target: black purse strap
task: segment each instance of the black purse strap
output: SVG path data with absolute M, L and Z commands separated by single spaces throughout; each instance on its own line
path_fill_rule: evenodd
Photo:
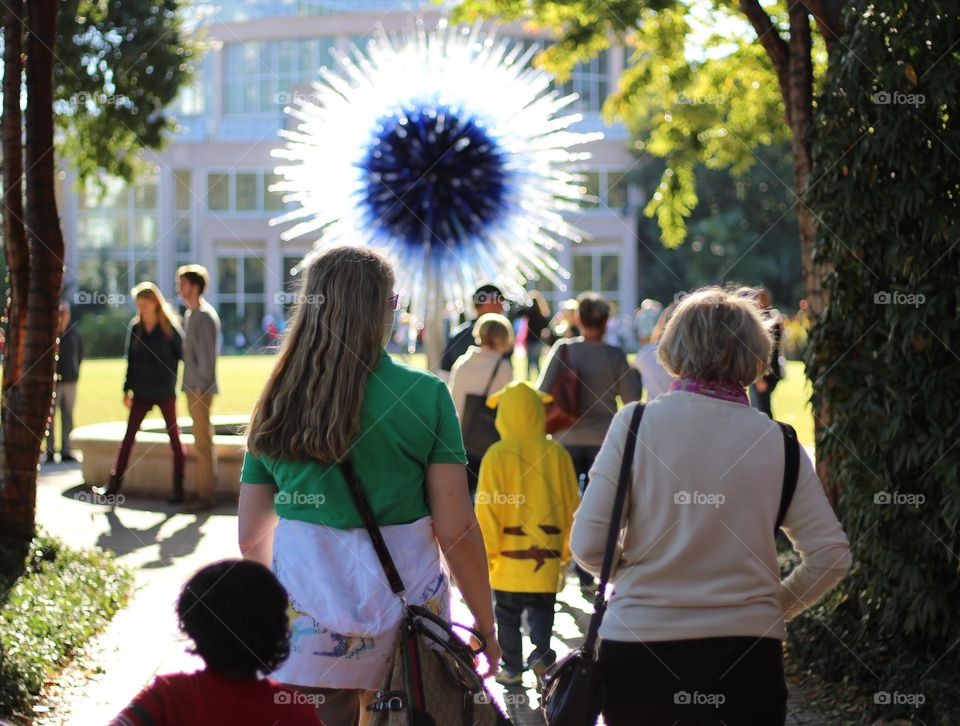
M 793 427 L 786 423 L 778 422 L 783 437 L 785 462 L 780 503 L 774 532 L 780 529 L 785 519 L 798 483 L 800 454 L 798 438 Z
M 632 467 L 638 436 L 638 430 L 644 411 L 644 404 L 638 402 L 631 417 L 619 473 L 618 482 L 599 581 L 594 601 L 594 610 L 581 651 L 583 658 L 591 661 L 595 656 L 599 628 L 607 606 L 606 589 L 613 566 L 613 561 L 620 532 L 620 526 L 627 495 L 632 479 Z
M 347 459 L 343 459 L 339 463 L 350 492 L 372 542 L 373 546 L 380 561 L 392 591 L 405 602 L 405 587 L 376 522 L 371 508 L 362 488 L 362 484 L 351 462 Z
M 380 529 L 376 522 L 371 508 L 363 490 L 361 481 L 349 459 L 343 459 L 339 463 L 353 500 L 359 512 L 392 591 L 400 598 L 407 613 L 423 620 L 428 620 L 441 630 L 454 637 L 454 627 L 467 631 L 477 639 L 478 647 L 476 651 L 472 651 L 475 656 L 486 649 L 486 638 L 480 631 L 470 626 L 446 621 L 422 607 L 408 604 L 405 597 L 405 587 L 384 540 Z M 436 634 L 430 636 L 436 639 Z
M 497 361 L 492 371 L 485 388 L 483 394 L 484 400 L 488 397 L 490 389 L 502 363 L 506 360 L 501 356 Z

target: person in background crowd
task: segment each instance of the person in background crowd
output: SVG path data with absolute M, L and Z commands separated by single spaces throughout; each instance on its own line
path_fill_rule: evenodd
M 646 389 L 648 403 L 667 391 L 674 379 L 661 363 L 658 357 L 659 341 L 665 326 L 675 307 L 673 303 L 664 310 L 658 301 L 644 300 L 635 319 L 635 325 L 641 344 L 632 365 L 640 372 L 642 383 Z
M 495 675 L 500 659 L 483 541 L 466 485 L 465 456 L 455 408 L 447 386 L 434 374 L 396 362 L 384 350 L 398 305 L 393 267 L 382 253 L 371 247 L 337 246 L 315 253 L 305 267 L 303 285 L 275 366 L 252 413 L 242 469 L 239 505 L 239 545 L 244 558 L 270 565 L 290 595 L 291 655 L 272 675 L 302 693 L 323 696 L 317 712 L 323 722 L 338 726 L 366 723 L 367 710 L 387 672 L 402 617 L 401 601 L 385 585 L 383 570 L 349 489 L 343 461 L 353 468 L 406 589 L 408 601 L 445 615 L 449 612 L 449 570 L 487 643 L 488 675 Z
M 560 309 L 551 320 L 549 328 L 551 341 L 555 343 L 558 340 L 566 338 L 574 338 L 581 335 L 578 319 L 578 312 L 579 304 L 576 299 L 569 299 L 562 302 Z
M 268 314 L 263 317 L 261 328 L 264 335 L 267 341 L 267 348 L 273 348 L 276 344 L 280 335 L 280 328 L 276 318 L 273 314 Z
M 147 413 L 155 406 L 159 407 L 164 419 L 173 455 L 173 483 L 170 503 L 183 502 L 183 484 L 185 457 L 179 436 L 176 414 L 176 390 L 178 366 L 182 358 L 182 333 L 178 317 L 169 305 L 158 287 L 152 282 L 142 282 L 130 291 L 136 302 L 138 313 L 132 320 L 128 329 L 126 347 L 127 370 L 123 384 L 124 404 L 130 411 L 126 432 L 118 451 L 109 482 L 102 495 L 113 496 L 120 492 L 137 431 Z
M 532 378 L 534 369 L 539 376 L 540 366 L 540 359 L 544 345 L 544 341 L 549 335 L 550 309 L 543 295 L 538 290 L 534 290 L 529 293 L 528 299 L 525 304 L 516 311 L 511 311 L 513 319 L 522 319 L 526 322 L 525 333 L 522 343 L 526 353 L 527 379 Z
M 589 484 L 589 473 L 612 420 L 617 411 L 617 395 L 624 404 L 639 400 L 642 393 L 641 377 L 636 370 L 630 367 L 624 351 L 620 348 L 603 342 L 611 307 L 608 302 L 595 293 L 589 292 L 578 296 L 578 322 L 583 336 L 558 340 L 551 349 L 537 385 L 537 389 L 549 393 L 564 364 L 577 372 L 579 383 L 579 417 L 570 427 L 555 434 L 554 438 L 562 443 L 571 454 L 582 494 Z M 592 586 L 593 577 L 580 570 L 581 586 L 588 588 Z
M 473 328 L 474 339 L 477 345 L 473 345 L 454 363 L 448 383 L 459 418 L 462 424 L 467 395 L 498 391 L 513 379 L 513 371 L 510 359 L 503 356 L 513 348 L 513 330 L 508 319 L 502 315 L 487 313 L 479 318 Z M 480 458 L 467 451 L 467 481 L 472 497 L 476 490 L 480 465 Z
M 192 420 L 194 443 L 196 489 L 198 501 L 190 508 L 194 511 L 210 510 L 215 506 L 215 492 L 217 480 L 216 457 L 210 415 L 213 397 L 219 392 L 216 371 L 220 334 L 220 321 L 216 310 L 202 297 L 210 280 L 207 269 L 196 264 L 179 267 L 177 271 L 177 289 L 187 308 L 184 318 L 185 337 L 183 347 L 184 370 L 182 389 L 187 398 L 188 410 Z
M 194 642 L 195 652 L 205 662 L 205 669 L 196 672 L 159 675 L 111 722 L 109 726 L 208 726 L 212 724 L 269 724 L 273 726 L 321 726 L 312 704 L 274 681 L 259 676 L 275 667 L 286 658 L 290 648 L 290 635 L 287 622 L 287 594 L 270 570 L 259 563 L 237 560 L 224 560 L 204 567 L 189 579 L 182 589 L 177 604 L 177 615 L 181 630 Z
M 755 297 L 756 304 L 765 319 L 770 320 L 773 340 L 767 372 L 750 386 L 750 400 L 753 407 L 765 413 L 772 418 L 771 399 L 774 389 L 784 376 L 781 360 L 781 342 L 783 335 L 783 323 L 781 313 L 772 307 L 772 300 L 770 292 L 765 288 L 759 288 Z
M 47 436 L 47 463 L 52 463 L 56 452 L 55 437 L 55 420 L 58 409 L 61 417 L 61 439 L 60 456 L 61 462 L 75 462 L 70 445 L 70 435 L 73 428 L 73 411 L 75 406 L 80 365 L 82 360 L 82 341 L 77 330 L 76 324 L 71 325 L 71 311 L 68 301 L 60 300 L 59 343 L 55 377 L 55 392 Z
M 637 342 L 635 336 L 632 317 L 625 314 L 611 314 L 608 322 L 607 331 L 605 335 L 605 342 L 621 348 L 626 351 L 635 349 Z
M 779 427 L 748 405 L 745 388 L 764 372 L 771 348 L 769 324 L 740 292 L 707 287 L 683 298 L 667 324 L 658 351 L 664 366 L 677 378 L 670 391 L 645 406 L 630 467 L 631 477 L 616 564 L 616 589 L 600 628 L 599 677 L 605 693 L 603 716 L 607 726 L 674 726 L 678 724 L 773 726 L 785 724 L 787 700 L 782 654 L 785 624 L 812 605 L 844 576 L 851 564 L 849 545 L 808 456 L 800 449 L 799 478 L 782 526 L 801 562 L 781 581 L 775 534 L 785 466 L 784 440 Z M 575 517 L 570 543 L 575 560 L 592 573 L 600 572 L 633 406 L 627 406 L 615 417 L 591 472 L 592 479 Z M 694 692 L 713 695 L 709 703 L 688 698 Z
M 440 370 L 449 373 L 455 363 L 467 350 L 474 341 L 473 330 L 477 318 L 466 321 L 453 329 L 440 361 Z M 478 287 L 473 294 L 473 304 L 478 318 L 483 315 L 489 313 L 504 314 L 506 300 L 500 288 L 493 284 L 488 283 Z
M 569 534 L 574 512 L 579 500 L 573 463 L 564 447 L 546 436 L 543 398 L 550 399 L 526 381 L 516 381 L 489 397 L 488 404 L 496 407 L 496 427 L 502 439 L 490 447 L 482 459 L 476 503 L 477 517 L 483 534 L 494 595 L 498 634 L 503 652 L 503 668 L 496 678 L 499 683 L 509 686 L 520 685 L 525 667 L 531 669 L 539 679 L 557 657 L 550 644 L 554 619 L 556 596 L 563 584 L 563 565 L 570 559 Z M 522 654 L 521 619 L 525 612 L 534 649 L 525 663 Z

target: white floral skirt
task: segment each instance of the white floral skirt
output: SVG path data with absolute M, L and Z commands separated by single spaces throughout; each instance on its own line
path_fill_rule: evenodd
M 270 677 L 284 684 L 317 687 L 376 689 L 381 686 L 390 664 L 402 615 L 401 603 L 390 588 L 366 529 L 344 530 L 281 518 L 273 535 L 273 571 L 288 592 L 291 635 L 291 654 Z M 431 517 L 425 517 L 410 524 L 381 527 L 383 537 L 405 585 L 408 603 L 424 605 L 443 618 L 449 618 L 449 585 L 436 542 Z

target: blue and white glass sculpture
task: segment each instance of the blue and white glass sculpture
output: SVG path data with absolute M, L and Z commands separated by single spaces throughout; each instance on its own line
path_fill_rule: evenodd
M 297 122 L 296 130 L 281 132 L 287 143 L 273 155 L 286 161 L 275 169 L 281 180 L 273 187 L 293 209 L 271 223 L 294 223 L 283 234 L 284 240 L 317 234 L 316 247 L 345 244 L 380 246 L 393 255 L 400 267 L 399 292 L 416 320 L 423 322 L 434 309 L 461 309 L 479 281 L 497 281 L 508 295 L 521 293 L 526 281 L 546 277 L 562 290 L 567 275 L 553 254 L 567 241 L 579 242 L 583 234 L 562 218 L 564 212 L 576 212 L 585 190 L 574 168 L 590 154 L 571 150 L 601 137 L 599 133 L 582 133 L 569 130 L 582 116 L 561 111 L 577 98 L 554 91 L 550 74 L 529 64 L 537 48 L 515 39 L 498 39 L 480 25 L 453 28 L 442 21 L 435 30 L 425 30 L 420 22 L 413 33 L 393 36 L 380 31 L 362 48 L 353 47 L 349 55 L 335 54 L 336 69 L 323 68 L 310 96 L 296 99 L 287 111 Z

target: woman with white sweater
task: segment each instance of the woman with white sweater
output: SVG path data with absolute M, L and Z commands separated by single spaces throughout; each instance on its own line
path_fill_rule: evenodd
M 621 533 L 621 550 L 615 560 L 614 592 L 601 626 L 600 671 L 606 694 L 603 711 L 607 726 L 630 724 L 778 726 L 785 722 L 787 693 L 781 661 L 785 624 L 837 584 L 851 566 L 849 545 L 808 457 L 801 450 L 797 483 L 782 526 L 802 562 L 782 581 L 774 538 L 785 470 L 785 440 L 778 425 L 750 406 L 745 389 L 765 372 L 772 342 L 768 326 L 755 309 L 748 290 L 725 290 L 713 287 L 689 295 L 678 306 L 665 329 L 658 352 L 665 367 L 677 378 L 670 391 L 647 405 L 641 419 Z M 591 484 L 575 517 L 571 541 L 572 553 L 583 568 L 596 574 L 600 569 L 630 420 L 634 404 L 617 413 L 590 474 Z
M 513 370 L 510 357 L 514 342 L 513 328 L 505 316 L 494 313 L 485 313 L 478 318 L 472 331 L 476 345 L 472 345 L 452 366 L 448 384 L 460 422 L 464 425 L 467 396 L 472 394 L 485 396 L 501 389 L 513 380 Z M 471 498 L 476 494 L 480 463 L 482 456 L 469 441 L 465 441 L 467 458 L 467 480 Z

